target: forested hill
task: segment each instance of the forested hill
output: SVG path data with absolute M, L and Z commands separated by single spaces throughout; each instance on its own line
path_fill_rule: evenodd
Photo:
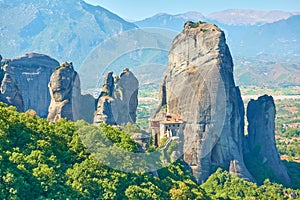
M 75 123 L 70 121 L 62 120 L 55 124 L 51 124 L 47 121 L 36 116 L 35 112 L 31 110 L 24 113 L 18 113 L 15 107 L 9 107 L 0 102 L 0 199 L 120 199 L 214 199 L 219 198 L 228 199 L 254 197 L 261 199 L 280 199 L 287 198 L 292 195 L 300 195 L 300 191 L 285 188 L 281 185 L 271 183 L 267 181 L 261 186 L 247 182 L 219 169 L 201 186 L 197 185 L 189 172 L 185 170 L 182 163 L 178 161 L 169 166 L 158 171 L 160 179 L 148 173 L 142 174 L 126 173 L 114 170 L 99 163 L 87 150 L 82 143 L 76 126 L 100 130 L 103 135 L 108 138 L 116 145 L 128 151 L 137 152 L 137 146 L 126 133 L 110 126 L 102 125 L 95 127 L 80 121 Z

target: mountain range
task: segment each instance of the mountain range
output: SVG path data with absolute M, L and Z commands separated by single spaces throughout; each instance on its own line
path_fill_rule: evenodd
M 157 27 L 171 29 L 177 31 L 181 30 L 186 21 L 206 21 L 216 24 L 226 32 L 228 42 L 234 56 L 257 56 L 263 54 L 283 60 L 291 59 L 298 60 L 300 51 L 300 44 L 299 27 L 300 13 L 295 12 L 295 13 L 279 11 L 271 11 L 267 12 L 263 11 L 245 10 L 226 10 L 221 12 L 213 13 L 205 17 L 201 13 L 193 12 L 175 15 L 165 14 L 162 13 L 134 23 L 140 27 Z
M 156 33 L 147 32 L 139 38 L 150 38 L 148 43 L 157 44 L 157 48 L 169 49 L 171 42 L 169 38 L 182 29 L 186 21 L 205 21 L 215 23 L 225 31 L 228 43 L 234 58 L 235 66 L 239 68 L 239 63 L 247 59 L 280 63 L 300 62 L 300 46 L 299 23 L 300 17 L 299 12 L 267 11 L 243 10 L 228 10 L 212 13 L 206 16 L 198 12 L 190 12 L 175 15 L 160 13 L 152 17 L 132 23 L 125 20 L 113 13 L 99 6 L 94 6 L 86 3 L 82 0 L 71 0 L 67 1 L 51 0 L 46 1 L 38 0 L 13 1 L 1 0 L 0 5 L 1 16 L 0 21 L 0 54 L 5 58 L 17 57 L 25 53 L 36 52 L 49 55 L 61 62 L 72 61 L 75 69 L 80 69 L 79 74 L 84 74 L 91 59 L 90 55 L 94 55 L 93 61 L 97 61 L 103 67 L 102 59 L 108 64 L 112 62 L 116 65 L 121 62 L 119 55 L 114 55 L 113 59 L 119 60 L 120 62 L 111 61 L 101 56 L 95 57 L 94 49 L 105 47 L 104 52 L 109 52 L 113 49 L 118 48 L 123 45 L 102 46 L 103 42 L 130 30 L 135 30 L 139 27 L 143 29 L 147 27 L 157 27 Z M 131 62 L 135 66 L 144 66 L 153 61 L 160 66 L 166 66 L 167 58 L 167 52 L 162 53 L 162 58 L 155 60 L 157 53 L 149 52 L 149 48 L 147 53 L 135 52 L 128 54 L 130 58 L 124 63 L 129 66 Z M 169 29 L 174 32 L 167 35 L 167 42 L 162 34 L 156 34 L 160 28 Z M 130 38 L 127 43 L 132 47 L 140 47 L 145 44 L 137 44 L 135 39 Z M 242 66 L 240 73 L 245 74 L 249 68 Z M 297 76 L 298 71 L 291 76 Z M 260 75 L 254 73 L 253 76 Z
M 208 15 L 207 14 L 207 19 L 211 20 L 215 20 L 219 22 L 220 23 L 230 25 L 259 25 L 267 23 L 272 23 L 280 20 L 287 19 L 292 16 L 300 14 L 300 12 L 288 12 L 276 10 L 266 11 L 251 10 L 239 9 L 241 10 L 235 9 L 230 9 L 226 10 L 212 13 Z
M 194 21 L 208 21 L 212 22 L 213 21 L 219 24 L 235 26 L 239 26 L 260 25 L 268 23 L 272 23 L 281 20 L 287 19 L 292 16 L 296 15 L 300 15 L 300 12 L 289 12 L 273 10 L 271 11 L 246 10 L 240 9 L 229 9 L 221 11 L 214 12 L 205 16 L 202 13 L 193 11 L 188 12 L 174 15 L 166 13 L 159 13 L 151 17 L 146 18 L 142 20 L 137 21 L 133 22 L 140 27 L 145 27 L 145 26 L 149 27 L 153 26 L 154 27 L 159 27 L 173 29 L 179 31 L 182 29 L 182 25 L 180 23 L 184 24 L 187 20 Z

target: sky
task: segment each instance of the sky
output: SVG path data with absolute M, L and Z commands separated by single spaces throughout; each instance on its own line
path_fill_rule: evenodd
M 125 19 L 130 20 L 138 20 L 150 17 L 160 12 L 172 14 L 177 14 L 184 13 L 190 11 L 195 11 L 200 12 L 205 15 L 210 13 L 227 9 L 243 9 L 266 10 L 272 10 L 295 11 L 300 11 L 300 0 L 84 0 L 87 2 L 94 5 L 99 5 L 103 7 Z

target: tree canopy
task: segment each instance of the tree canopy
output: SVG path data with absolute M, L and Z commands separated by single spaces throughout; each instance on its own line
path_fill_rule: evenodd
M 127 173 L 113 169 L 101 163 L 88 150 L 82 141 L 90 142 L 97 137 L 102 137 L 97 129 L 115 145 L 129 152 L 137 152 L 137 146 L 126 133 L 116 128 L 102 124 L 99 128 L 81 121 L 75 122 L 63 120 L 53 124 L 31 113 L 17 113 L 16 108 L 0 103 L 0 199 L 119 199 L 245 199 L 280 199 L 287 198 L 293 192 L 299 196 L 299 190 L 286 189 L 281 185 L 267 181 L 261 186 L 247 182 L 219 169 L 203 185 L 198 185 L 191 174 L 180 160 L 157 171 L 158 177 L 148 173 Z M 96 130 L 82 140 L 79 130 Z M 98 143 L 99 146 L 105 145 L 105 139 L 102 143 Z

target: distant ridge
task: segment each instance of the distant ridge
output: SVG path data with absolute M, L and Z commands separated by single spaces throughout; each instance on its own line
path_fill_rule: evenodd
M 208 19 L 217 21 L 217 22 L 228 25 L 255 25 L 259 24 L 272 23 L 280 20 L 287 19 L 290 17 L 294 15 L 299 15 L 300 13 L 300 12 L 289 12 L 276 10 L 266 11 L 255 10 L 237 9 L 230 9 L 226 10 L 212 13 L 207 16 Z
M 181 14 L 173 15 L 165 13 L 159 13 L 153 16 L 140 21 L 136 21 L 135 24 L 140 27 L 157 27 L 170 29 L 175 30 L 179 32 L 182 28 L 184 23 L 189 20 L 194 21 L 198 21 L 202 20 L 202 21 L 206 19 L 200 12 L 189 12 Z
M 272 23 L 280 20 L 284 20 L 295 15 L 300 15 L 300 12 L 289 12 L 276 10 L 266 11 L 255 10 L 237 9 L 230 9 L 211 13 L 206 16 L 199 12 L 193 11 L 188 12 L 180 14 L 176 14 L 174 15 L 166 13 L 159 13 L 151 17 L 146 18 L 135 22 L 138 26 L 145 27 L 151 27 L 155 25 L 161 25 L 158 27 L 167 28 L 174 28 L 174 30 L 180 31 L 184 23 L 180 26 L 174 26 L 175 22 L 177 23 L 188 20 L 193 21 L 206 21 L 213 22 L 218 24 L 239 26 L 260 25 L 268 23 Z M 162 23 L 162 19 L 164 22 Z
M 235 56 L 244 57 L 255 57 L 259 55 L 266 55 L 266 57 L 273 58 L 284 61 L 291 60 L 299 60 L 300 47 L 299 22 L 300 13 L 295 12 L 273 11 L 236 10 L 226 10 L 204 16 L 200 13 L 194 12 L 182 14 L 174 15 L 163 13 L 154 16 L 134 23 L 140 27 L 151 27 L 168 28 L 179 32 L 187 21 L 203 21 L 216 24 L 227 33 L 227 39 L 232 51 Z

